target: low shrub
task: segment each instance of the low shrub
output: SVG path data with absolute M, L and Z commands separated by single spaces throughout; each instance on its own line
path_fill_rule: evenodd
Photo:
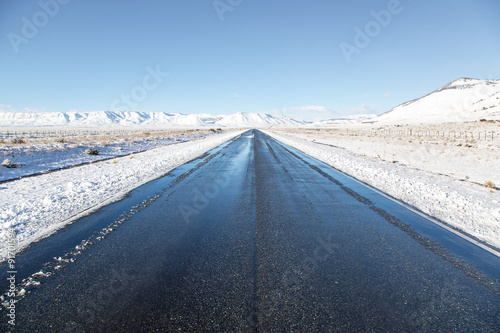
M 3 166 L 9 168 L 17 168 L 17 164 L 16 164 L 8 159 L 7 159 L 2 162 L 2 164 Z
M 99 151 L 96 149 L 90 148 L 88 149 L 84 152 L 88 155 L 99 155 Z
M 495 188 L 496 188 L 495 184 L 491 181 L 487 181 L 485 184 L 485 187 L 494 189 Z

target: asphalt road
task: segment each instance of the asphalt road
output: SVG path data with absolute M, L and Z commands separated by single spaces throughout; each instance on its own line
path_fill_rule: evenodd
M 421 215 L 315 160 L 256 131 L 251 131 L 160 179 L 135 190 L 124 200 L 106 207 L 32 247 L 17 258 L 18 280 L 31 276 L 35 282 L 24 286 L 28 293 L 16 303 L 15 332 L 196 332 L 225 331 L 274 332 L 500 332 L 500 260 L 496 255 L 433 223 Z M 2 309 L 1 331 L 12 330 Z M 4 265 L 0 271 L 4 290 L 7 270 Z M 44 274 L 30 275 L 41 270 Z

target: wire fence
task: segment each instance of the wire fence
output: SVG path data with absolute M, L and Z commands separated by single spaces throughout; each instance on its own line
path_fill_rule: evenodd
M 6 141 L 17 139 L 38 139 L 61 138 L 75 138 L 86 137 L 109 136 L 119 136 L 135 134 L 136 135 L 158 134 L 163 133 L 168 134 L 176 131 L 164 129 L 66 129 L 50 130 L 39 129 L 35 130 L 0 130 L 0 139 Z
M 494 140 L 500 136 L 496 135 L 495 131 L 468 131 L 446 130 L 414 130 L 410 129 L 408 130 L 384 130 L 372 131 L 371 134 L 373 136 L 391 136 L 410 137 L 433 138 L 467 139 L 482 140 Z
M 406 129 L 402 130 L 388 129 L 366 130 L 350 129 L 337 129 L 333 130 L 329 129 L 334 133 L 341 135 L 352 136 L 391 137 L 402 137 L 435 139 L 442 138 L 472 140 L 484 140 L 493 141 L 499 140 L 500 136 L 500 133 L 491 130 L 477 131 L 443 130 L 428 130 Z

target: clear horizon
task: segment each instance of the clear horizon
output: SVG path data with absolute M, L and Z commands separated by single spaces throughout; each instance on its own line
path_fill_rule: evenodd
M 319 0 L 307 4 L 301 1 L 227 0 L 178 2 L 154 0 L 147 3 L 128 1 L 104 4 L 95 0 L 81 2 L 73 0 L 44 0 L 25 2 L 9 0 L 0 3 L 1 58 L 0 111 L 23 112 L 51 112 L 132 111 L 225 115 L 240 112 L 279 114 L 299 120 L 311 121 L 360 114 L 380 114 L 404 102 L 421 97 L 458 78 L 497 79 L 500 73 L 498 33 L 500 26 L 496 16 L 500 9 L 500 3 L 494 0 L 460 1 L 445 0 L 438 2 L 403 0 L 378 0 L 367 3 Z

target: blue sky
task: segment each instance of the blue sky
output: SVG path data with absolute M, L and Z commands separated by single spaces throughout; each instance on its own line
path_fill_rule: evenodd
M 496 0 L 400 0 L 342 1 L 324 0 L 176 0 L 115 1 L 79 0 L 47 0 L 31 1 L 3 0 L 0 5 L 0 111 L 66 111 L 129 110 L 224 114 L 239 112 L 264 112 L 288 115 L 298 119 L 314 120 L 360 113 L 381 113 L 401 103 L 421 96 L 459 77 L 500 79 L 500 1 Z

